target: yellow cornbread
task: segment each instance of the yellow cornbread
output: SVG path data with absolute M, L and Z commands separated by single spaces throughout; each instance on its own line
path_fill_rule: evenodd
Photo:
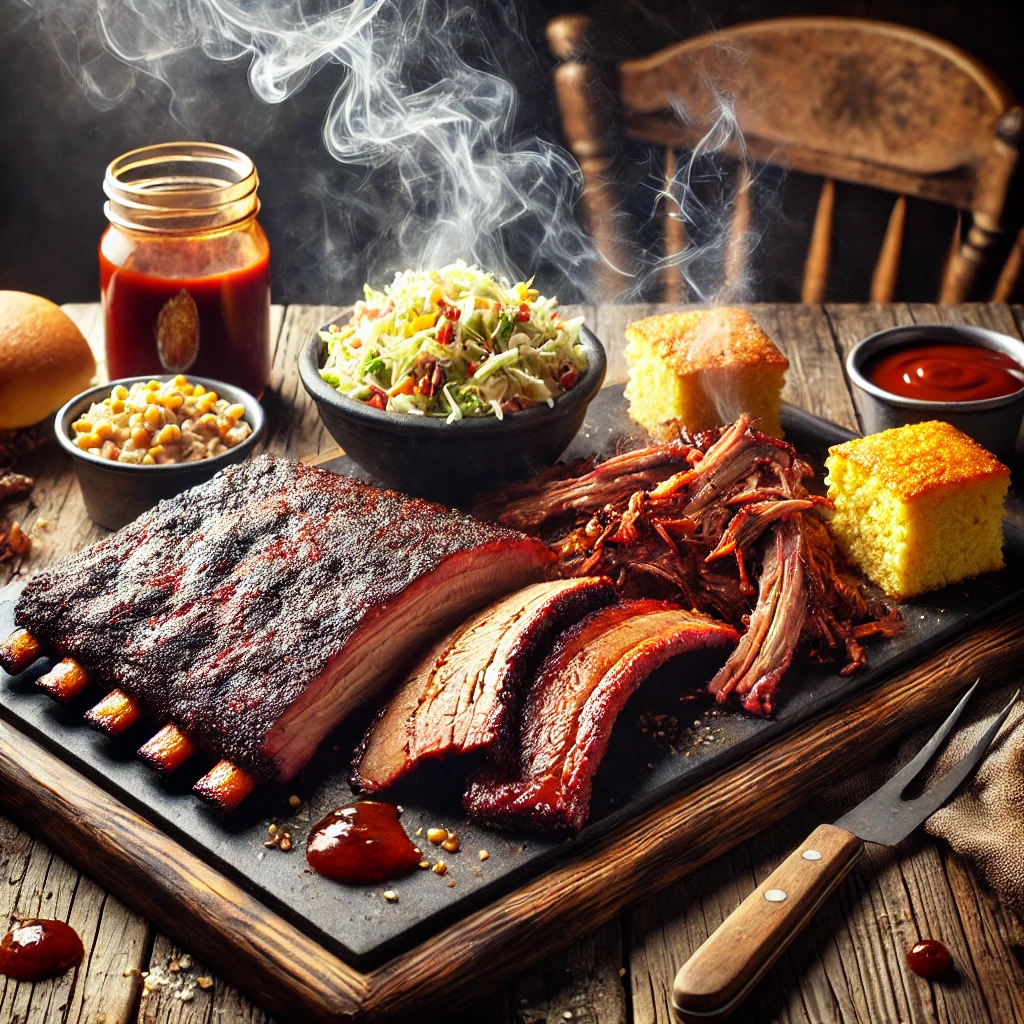
M 625 390 L 631 418 L 657 438 L 673 433 L 670 426 L 674 420 L 694 432 L 733 421 L 743 411 L 754 417 L 760 429 L 774 436 L 781 436 L 779 413 L 783 380 L 789 362 L 745 310 L 725 307 L 704 311 L 694 311 L 653 316 L 627 325 L 625 357 L 629 366 L 629 381 Z
M 832 447 L 826 460 L 828 496 L 836 506 L 829 528 L 843 553 L 891 597 L 901 600 L 1003 567 L 1002 548 L 1003 503 L 1009 484 L 1009 471 L 998 459 L 966 435 L 945 422 L 931 421 L 892 429 Z

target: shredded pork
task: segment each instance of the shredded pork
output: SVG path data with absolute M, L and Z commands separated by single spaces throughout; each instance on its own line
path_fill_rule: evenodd
M 708 687 L 720 702 L 736 700 L 751 714 L 770 715 L 776 689 L 798 650 L 813 660 L 843 659 L 846 674 L 867 663 L 860 639 L 875 634 L 893 636 L 904 628 L 898 613 L 866 595 L 853 571 L 842 561 L 820 515 L 831 504 L 804 486 L 814 472 L 791 445 L 756 431 L 746 415 L 724 428 L 618 455 L 599 465 L 580 464 L 484 498 L 476 514 L 543 537 L 558 557 L 561 571 L 567 576 L 608 575 L 623 596 L 669 598 L 729 622 L 744 633 L 740 643 Z

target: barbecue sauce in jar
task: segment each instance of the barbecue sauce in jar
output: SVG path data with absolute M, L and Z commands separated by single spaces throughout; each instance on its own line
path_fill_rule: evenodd
M 258 222 L 257 174 L 250 160 L 238 151 L 212 144 L 175 143 L 148 147 L 124 155 L 107 167 L 104 188 L 109 198 L 105 210 L 110 223 L 99 245 L 100 282 L 106 329 L 106 354 L 110 378 L 186 372 L 236 384 L 259 398 L 270 379 L 270 308 L 269 244 Z
M 0 941 L 0 974 L 18 981 L 34 981 L 56 976 L 80 964 L 84 956 L 84 948 L 81 940 L 75 931 L 62 920 L 24 919 L 9 931 Z
M 359 801 L 335 810 L 315 825 L 307 844 L 307 862 L 318 873 L 347 884 L 356 885 L 374 884 L 405 875 L 414 869 L 421 859 L 421 851 L 413 845 L 400 824 L 397 808 L 389 804 L 372 801 Z
M 865 365 L 864 375 L 873 384 L 893 394 L 912 399 L 939 402 L 966 402 L 1001 397 L 1012 394 L 1024 388 L 1024 367 L 1003 352 L 979 346 L 961 344 L 928 343 L 897 346 L 874 355 Z

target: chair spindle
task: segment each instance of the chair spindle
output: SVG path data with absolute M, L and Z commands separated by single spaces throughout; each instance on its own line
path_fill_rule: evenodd
M 806 304 L 817 304 L 823 302 L 825 298 L 831 251 L 831 243 L 835 196 L 835 182 L 830 178 L 825 178 L 822 184 L 804 270 L 801 301 Z
M 893 301 L 896 290 L 906 217 L 906 196 L 900 195 L 894 203 L 873 273 L 870 288 L 870 301 L 877 303 L 888 303 Z

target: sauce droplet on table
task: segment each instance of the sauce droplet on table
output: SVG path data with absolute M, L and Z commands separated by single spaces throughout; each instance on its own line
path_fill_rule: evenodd
M 934 939 L 926 939 L 918 942 L 912 947 L 907 956 L 907 962 L 909 969 L 919 976 L 929 980 L 935 980 L 946 974 L 952 966 L 952 957 L 948 950 L 942 942 Z
M 390 804 L 371 801 L 360 801 L 353 804 L 338 808 L 315 825 L 307 844 L 307 862 L 318 873 L 347 884 L 374 884 L 407 874 L 416 867 L 422 855 L 406 835 L 399 821 L 397 808 Z
M 61 920 L 25 919 L 10 930 L 0 941 L 0 974 L 21 981 L 33 981 L 56 976 L 81 963 L 85 952 L 82 941 L 74 930 Z

